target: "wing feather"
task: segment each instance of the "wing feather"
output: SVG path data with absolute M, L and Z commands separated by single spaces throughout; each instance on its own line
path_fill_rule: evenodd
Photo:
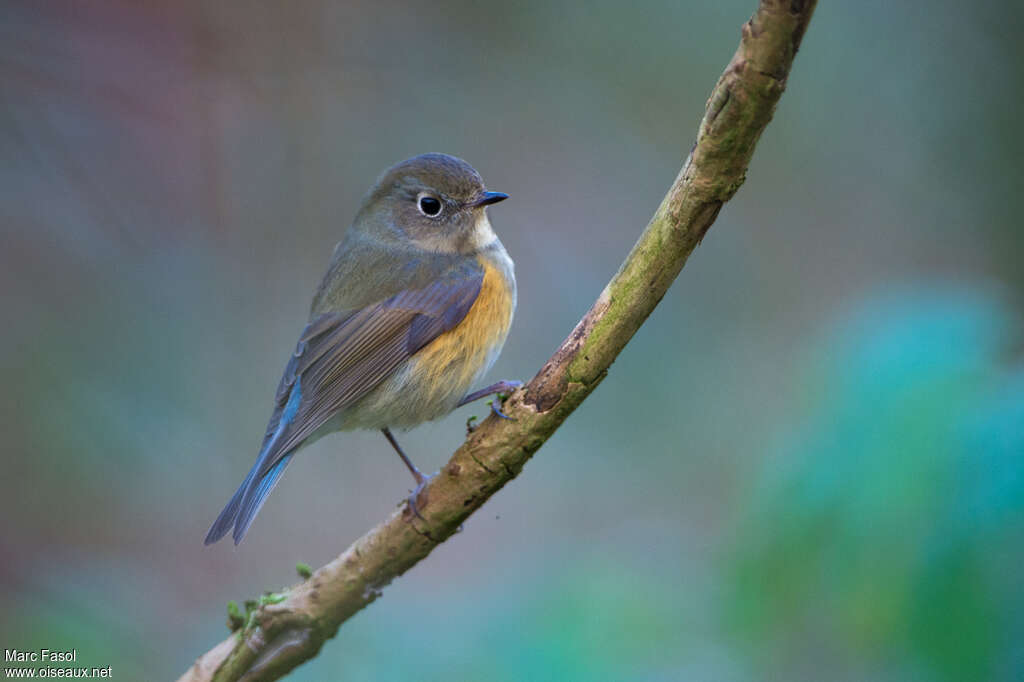
M 246 490 L 236 505 L 249 521 L 269 491 L 261 482 L 275 466 L 333 416 L 362 398 L 429 342 L 462 321 L 479 294 L 484 272 L 479 266 L 451 271 L 426 288 L 403 291 L 383 301 L 358 310 L 322 314 L 313 318 L 304 330 L 280 381 L 274 413 L 271 417 L 260 458 L 247 480 Z M 293 409 L 285 410 L 286 405 L 298 405 Z

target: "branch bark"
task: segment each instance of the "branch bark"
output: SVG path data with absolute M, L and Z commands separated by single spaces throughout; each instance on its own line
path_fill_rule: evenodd
M 711 93 L 693 150 L 656 212 L 620 268 L 582 320 L 532 380 L 508 399 L 503 408 L 515 421 L 487 418 L 466 440 L 420 497 L 424 520 L 414 517 L 404 506 L 307 579 L 256 609 L 246 624 L 196 661 L 178 682 L 275 680 L 314 655 L 347 619 L 375 600 L 389 583 L 412 567 L 452 534 L 485 501 L 519 473 L 527 461 L 603 379 L 615 358 L 657 305 L 726 202 L 740 187 L 757 141 L 770 120 L 786 84 L 790 69 L 817 0 L 761 0 L 753 17 L 742 27 L 741 44 Z

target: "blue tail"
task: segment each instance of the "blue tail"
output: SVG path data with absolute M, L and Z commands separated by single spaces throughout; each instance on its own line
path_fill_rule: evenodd
M 227 504 L 211 527 L 203 543 L 208 545 L 218 541 L 234 528 L 232 536 L 236 545 L 240 543 L 266 499 L 276 485 L 294 454 L 288 454 L 274 464 L 247 495 L 247 491 L 253 486 L 253 479 L 262 462 L 257 463 Z
M 235 523 L 242 497 L 247 489 L 253 472 L 250 472 L 250 474 L 242 483 L 236 492 L 219 515 L 211 527 L 204 541 L 204 545 L 209 545 L 218 541 L 232 529 Z
M 253 490 L 246 494 L 240 503 L 241 507 L 235 520 L 233 538 L 235 545 L 240 543 L 263 504 L 278 482 L 285 469 L 292 459 L 293 454 L 288 454 L 283 457 L 266 473 Z
M 277 444 L 285 430 L 295 416 L 301 396 L 301 381 L 296 379 L 287 403 L 284 408 L 273 434 L 269 435 L 256 462 L 245 479 L 212 525 L 204 541 L 206 545 L 215 543 L 227 534 L 229 530 L 234 529 L 232 536 L 236 546 L 242 540 L 252 522 L 293 457 L 294 451 L 280 456 Z M 275 462 L 261 474 L 269 462 Z

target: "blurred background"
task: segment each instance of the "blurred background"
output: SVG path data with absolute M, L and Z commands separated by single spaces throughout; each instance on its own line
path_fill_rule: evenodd
M 296 3 L 6 2 L 0 10 L 0 267 L 3 495 L 0 499 L 0 641 L 5 648 L 78 648 L 78 665 L 112 666 L 115 679 L 171 679 L 226 635 L 226 603 L 294 583 L 296 561 L 322 565 L 390 512 L 408 492 L 408 475 L 378 433 L 335 435 L 301 453 L 240 547 L 201 545 L 206 529 L 254 461 L 281 370 L 305 321 L 311 294 L 362 195 L 384 167 L 414 154 L 442 150 L 465 158 L 511 200 L 491 209 L 491 218 L 517 265 L 520 304 L 513 332 L 491 378 L 531 378 L 590 305 L 640 232 L 688 153 L 709 92 L 733 53 L 754 0 L 690 3 L 408 3 L 317 1 Z M 663 302 L 613 366 L 606 381 L 507 488 L 291 676 L 296 680 L 1008 680 L 1024 678 L 1024 402 L 1022 233 L 1018 213 L 1024 151 L 1018 120 L 1024 95 L 1021 3 L 822 2 L 741 191 L 725 209 Z M 436 470 L 461 441 L 473 405 L 402 439 L 422 469 Z

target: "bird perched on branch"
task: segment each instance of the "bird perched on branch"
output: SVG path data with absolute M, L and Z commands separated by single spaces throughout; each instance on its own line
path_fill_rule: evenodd
M 365 198 L 351 226 L 335 250 L 329 268 L 313 299 L 310 317 L 287 364 L 275 397 L 274 408 L 256 463 L 209 530 L 204 543 L 215 543 L 230 531 L 237 545 L 299 448 L 337 430 L 380 429 L 414 476 L 417 485 L 407 503 L 418 516 L 417 497 L 429 478 L 420 472 L 400 448 L 390 428 L 404 429 L 443 416 L 462 404 L 520 386 L 520 381 L 502 381 L 469 394 L 495 361 L 506 339 L 517 301 L 512 261 L 488 221 L 487 207 L 507 198 L 506 194 L 486 190 L 480 175 L 466 161 L 443 154 L 422 154 L 386 170 Z

